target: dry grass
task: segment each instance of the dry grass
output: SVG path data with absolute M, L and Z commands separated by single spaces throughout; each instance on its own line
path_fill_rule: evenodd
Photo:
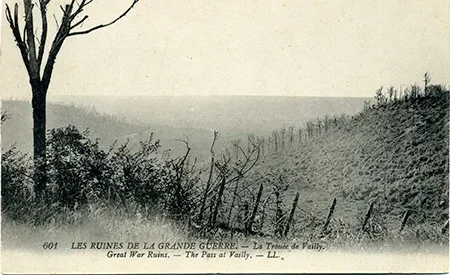
M 73 222 L 62 222 L 56 217 L 49 222 L 41 225 L 36 226 L 31 223 L 16 222 L 4 216 L 2 218 L 2 244 L 3 248 L 26 249 L 41 249 L 44 242 L 50 241 L 63 243 L 69 245 L 73 242 L 126 242 L 130 241 L 161 242 L 173 242 L 187 240 L 188 237 L 186 225 L 175 222 L 162 216 L 143 217 L 140 213 L 127 213 L 121 209 L 112 210 L 102 207 L 96 206 L 92 206 L 89 210 L 81 212 L 69 212 L 59 214 L 64 215 L 66 220 L 71 219 Z

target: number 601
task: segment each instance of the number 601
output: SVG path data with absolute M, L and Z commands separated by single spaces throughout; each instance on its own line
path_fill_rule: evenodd
M 43 245 L 43 249 L 57 249 L 57 244 L 59 243 L 55 242 L 56 243 L 50 242 L 45 242 Z

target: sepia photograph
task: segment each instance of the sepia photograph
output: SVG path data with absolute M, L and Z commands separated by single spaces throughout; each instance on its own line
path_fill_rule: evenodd
M 1 272 L 6 274 L 259 273 L 449 273 L 449 178 L 450 2 L 442 0 L 424 1 L 411 0 L 373 1 L 345 0 L 290 1 L 194 0 L 186 1 L 108 0 L 2 0 L 0 57 L 1 131 Z

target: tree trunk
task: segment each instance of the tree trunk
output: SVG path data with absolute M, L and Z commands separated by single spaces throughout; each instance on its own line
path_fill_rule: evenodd
M 40 200 L 44 195 L 45 190 L 47 181 L 46 156 L 46 92 L 38 89 L 33 88 L 33 97 L 32 101 L 33 115 L 33 135 L 34 157 L 34 164 L 35 168 L 34 175 L 34 189 L 37 199 Z

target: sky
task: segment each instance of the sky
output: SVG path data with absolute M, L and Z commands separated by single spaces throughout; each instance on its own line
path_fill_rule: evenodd
M 57 59 L 48 97 L 55 95 L 102 95 L 123 96 L 194 95 L 329 96 L 372 97 L 379 86 L 422 85 L 423 74 L 427 71 L 431 74 L 432 83 L 450 84 L 450 34 L 450 1 L 395 0 L 387 1 L 377 0 L 316 1 L 198 0 L 182 1 L 171 0 L 157 1 L 141 0 L 124 19 L 112 26 L 84 36 L 71 37 L 67 39 Z M 31 94 L 26 73 L 8 26 L 3 21 L 1 42 L 0 87 L 2 98 L 29 98 Z M 91 17 L 80 29 L 111 20 L 123 11 L 131 1 L 96 0 L 85 12 Z M 49 8 L 49 23 L 54 25 L 53 15 L 59 19 L 61 15 L 58 5 L 67 1 L 54 0 Z M 55 34 L 51 28 L 50 39 Z

